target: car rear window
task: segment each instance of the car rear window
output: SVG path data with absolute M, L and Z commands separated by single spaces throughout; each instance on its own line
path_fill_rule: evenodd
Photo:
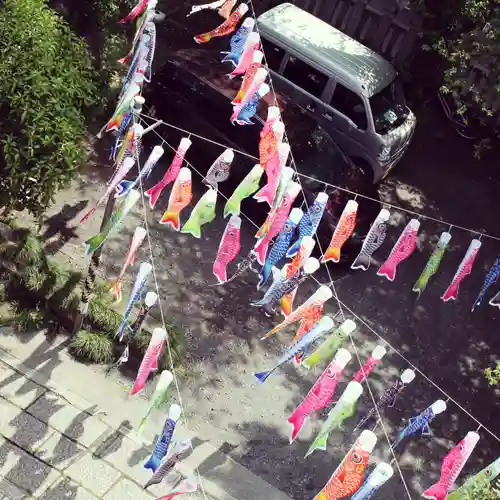
M 278 72 L 282 61 L 286 53 L 285 50 L 268 40 L 262 39 L 262 43 L 264 51 L 267 64 L 270 69 L 276 72 Z
M 299 87 L 315 97 L 320 98 L 328 81 L 328 77 L 295 56 L 290 56 L 285 67 L 283 74 L 284 77 Z

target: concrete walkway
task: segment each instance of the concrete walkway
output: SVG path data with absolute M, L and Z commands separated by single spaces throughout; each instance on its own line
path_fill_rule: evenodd
M 49 344 L 43 332 L 17 336 L 6 329 L 0 332 L 0 499 L 17 500 L 32 498 L 47 500 L 128 500 L 145 500 L 165 496 L 172 486 L 184 476 L 191 475 L 194 468 L 199 468 L 202 473 L 203 493 L 200 488 L 196 494 L 182 496 L 186 500 L 245 500 L 256 499 L 289 500 L 289 498 L 212 446 L 206 440 L 192 434 L 180 423 L 176 430 L 176 438 L 192 438 L 194 453 L 174 470 L 161 485 L 152 486 L 146 493 L 141 487 L 151 475 L 143 467 L 144 461 L 150 454 L 156 435 L 161 429 L 167 409 L 154 413 L 139 436 L 135 430 L 148 407 L 147 397 L 128 398 L 125 393 L 130 388 L 117 385 L 113 377 L 107 378 L 94 367 L 75 362 L 66 352 L 66 338 L 58 337 Z M 154 382 L 146 388 L 151 391 Z

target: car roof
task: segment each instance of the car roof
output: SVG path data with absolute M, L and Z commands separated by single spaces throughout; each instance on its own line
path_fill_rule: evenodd
M 320 19 L 290 3 L 284 3 L 262 14 L 257 20 L 260 33 L 266 38 L 281 45 L 286 44 L 285 49 L 291 49 L 298 54 L 314 63 L 329 75 L 336 77 L 365 97 L 370 97 L 387 87 L 395 78 L 397 74 L 393 66 L 380 55 Z

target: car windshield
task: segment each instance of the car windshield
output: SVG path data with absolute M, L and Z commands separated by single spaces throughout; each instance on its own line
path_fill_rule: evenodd
M 369 98 L 371 108 L 376 132 L 380 134 L 385 134 L 402 124 L 405 119 L 408 115 L 408 109 L 405 105 L 402 89 L 398 81 L 394 82 L 378 93 Z

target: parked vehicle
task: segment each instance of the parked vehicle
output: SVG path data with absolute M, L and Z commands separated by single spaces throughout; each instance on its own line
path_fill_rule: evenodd
M 273 8 L 260 16 L 257 22 L 275 90 L 288 96 L 311 116 L 324 128 L 354 162 L 371 173 L 375 182 L 384 177 L 399 161 L 409 146 L 416 124 L 415 116 L 405 104 L 403 95 L 394 67 L 379 55 L 330 25 L 292 4 L 286 3 Z
M 190 37 L 181 34 L 180 49 L 173 48 L 166 61 L 161 62 L 151 84 L 146 87 L 146 103 L 153 108 L 157 116 L 187 130 L 257 157 L 261 124 L 241 127 L 231 125 L 229 118 L 232 112 L 231 102 L 240 86 L 241 80 L 231 80 L 226 75 L 233 69 L 230 65 L 221 63 L 221 50 L 227 50 L 228 39 L 219 39 L 203 46 L 189 46 Z M 302 106 L 295 93 L 288 94 L 285 88 L 275 95 L 269 94 L 259 109 L 260 120 L 266 119 L 268 105 L 276 103 L 280 106 L 292 152 L 298 171 L 312 178 L 316 178 L 331 184 L 377 197 L 372 175 L 367 175 L 366 169 L 361 168 L 350 159 L 332 138 L 330 131 Z M 322 247 L 326 248 L 347 200 L 353 196 L 306 178 L 302 178 L 305 193 L 309 204 L 320 191 L 327 191 L 330 201 L 319 231 Z M 357 227 L 353 237 L 347 242 L 342 260 L 348 260 L 359 248 L 361 241 L 379 210 L 376 204 L 359 198 L 360 207 Z M 223 194 L 228 196 L 257 160 L 247 158 L 245 162 L 237 154 L 237 165 L 233 168 L 230 180 L 220 185 Z M 197 155 L 196 168 L 206 171 L 221 149 L 206 143 L 203 152 L 199 151 L 202 141 L 195 141 L 188 156 Z M 266 204 L 249 202 L 248 212 L 256 223 L 262 223 L 267 213 Z M 177 23 L 174 30 L 179 31 Z

